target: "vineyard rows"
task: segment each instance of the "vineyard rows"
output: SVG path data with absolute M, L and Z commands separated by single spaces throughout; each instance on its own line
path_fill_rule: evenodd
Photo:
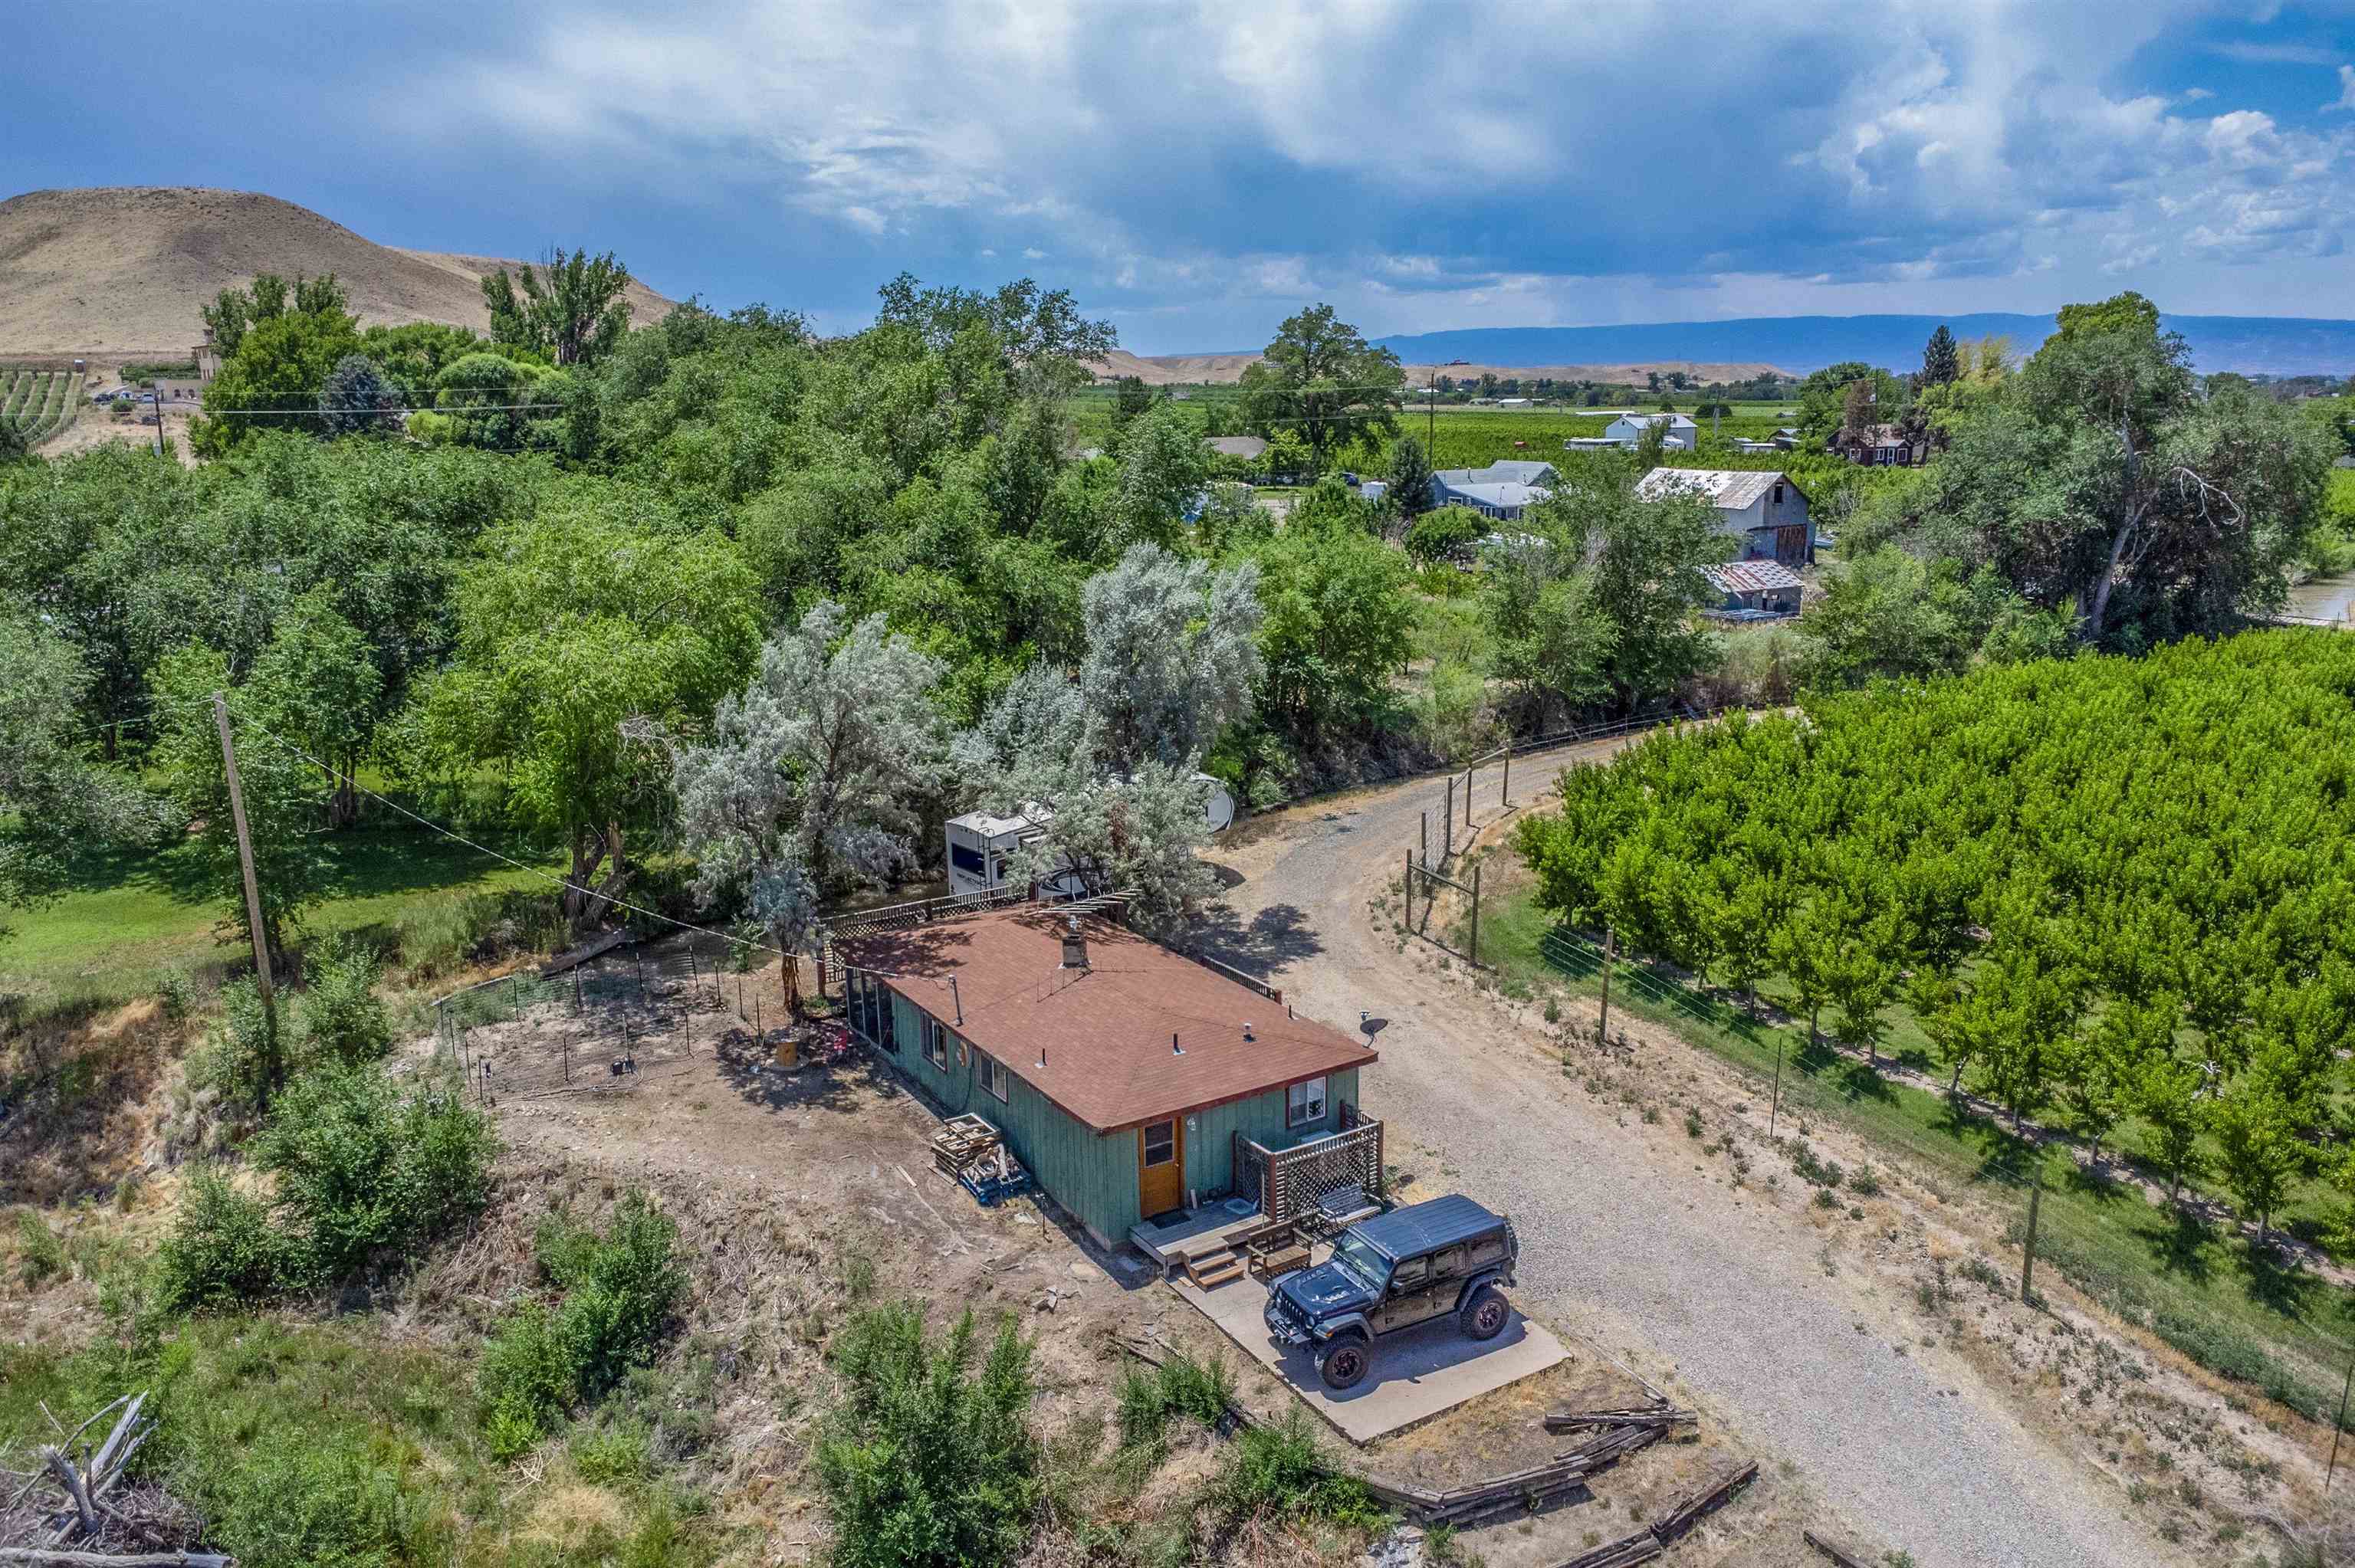
M 82 376 L 69 369 L 45 370 L 0 368 L 0 416 L 22 424 L 31 443 L 37 446 L 69 427 L 80 414 Z

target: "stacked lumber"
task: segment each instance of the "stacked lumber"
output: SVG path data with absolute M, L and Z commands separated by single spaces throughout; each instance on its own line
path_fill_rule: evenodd
M 961 1179 L 968 1169 L 995 1152 L 1003 1154 L 1005 1146 L 997 1129 L 984 1118 L 969 1114 L 950 1118 L 936 1131 L 931 1141 L 936 1168 L 953 1179 Z
M 1664 1428 L 1696 1423 L 1694 1412 L 1660 1404 L 1643 1406 L 1588 1411 L 1560 1411 L 1548 1414 L 1542 1419 L 1546 1431 L 1559 1433 L 1587 1427 L 1636 1425 L 1657 1425 Z

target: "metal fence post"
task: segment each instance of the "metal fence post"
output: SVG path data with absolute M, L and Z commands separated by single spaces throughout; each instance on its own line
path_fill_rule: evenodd
M 1481 865 L 1476 860 L 1472 868 L 1472 904 L 1470 931 L 1470 959 L 1476 967 L 1479 963 L 1479 936 Z
M 2334 1429 L 2332 1450 L 2326 1474 L 2325 1498 L 2328 1498 L 2335 1474 L 2336 1461 L 2339 1455 L 2341 1434 L 2345 1431 L 2350 1393 L 2355 1393 L 2355 1354 L 2350 1354 L 2349 1373 L 2342 1388 L 2342 1398 Z
M 519 973 L 511 977 L 511 1008 L 512 1021 L 519 1022 L 520 1011 L 520 978 Z
M 1509 771 L 1512 754 L 1512 746 L 1509 737 L 1503 747 L 1502 770 L 1502 780 L 1500 788 L 1500 807 L 1509 808 Z
M 1410 852 L 1405 858 L 1405 874 L 1402 885 L 1404 890 L 1405 901 L 1404 926 L 1410 929 L 1412 926 L 1412 881 L 1415 871 L 1415 862 L 1413 853 Z
M 1611 974 L 1614 952 L 1614 931 L 1606 925 L 1605 940 L 1603 949 L 1601 1009 L 1597 1033 L 1597 1049 L 1604 1047 L 1607 1039 Z
M 573 970 L 573 984 L 576 1017 L 583 1012 L 581 973 L 580 967 L 576 965 Z
M 1443 824 L 1443 865 L 1452 853 L 1452 842 L 1455 780 L 1452 773 L 1446 782 L 1446 796 Z
M 2041 1194 L 2041 1163 L 2031 1168 L 2031 1187 L 2021 1274 L 2020 1300 L 2028 1303 L 2031 1295 L 2032 1272 Z
M 1465 780 L 1464 798 L 1465 808 L 1465 821 L 1468 833 L 1473 826 L 1473 779 L 1474 770 L 1472 767 L 1467 766 Z
M 1426 808 L 1421 814 L 1420 844 L 1422 863 L 1427 866 L 1429 862 L 1428 852 L 1428 812 Z

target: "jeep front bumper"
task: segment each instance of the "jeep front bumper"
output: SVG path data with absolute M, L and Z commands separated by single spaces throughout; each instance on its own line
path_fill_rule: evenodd
M 1278 1342 L 1295 1347 L 1313 1343 L 1313 1335 L 1290 1315 L 1280 1308 L 1278 1298 L 1272 1292 L 1263 1312 L 1263 1320 L 1271 1334 Z

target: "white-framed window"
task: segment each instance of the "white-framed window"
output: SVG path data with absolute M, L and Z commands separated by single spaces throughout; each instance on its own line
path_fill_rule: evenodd
M 983 1089 L 1002 1102 L 1008 1101 L 1010 1095 L 1010 1075 L 1003 1065 L 988 1054 L 975 1052 L 978 1061 L 977 1075 Z
M 937 1020 L 927 1015 L 924 1019 L 922 1031 L 923 1054 L 934 1066 L 945 1070 L 949 1065 L 951 1030 Z
M 1327 1114 L 1327 1079 L 1322 1075 L 1291 1085 L 1287 1090 L 1287 1128 L 1296 1128 L 1323 1121 Z

